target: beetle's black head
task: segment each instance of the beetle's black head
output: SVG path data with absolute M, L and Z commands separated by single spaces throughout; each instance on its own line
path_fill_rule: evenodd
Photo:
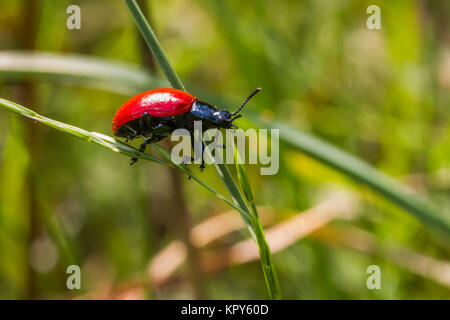
M 227 129 L 232 127 L 232 121 L 233 121 L 231 113 L 225 110 L 218 110 L 214 112 L 214 124 L 218 127 Z
M 222 128 L 228 129 L 232 127 L 238 128 L 232 122 L 237 119 L 243 116 L 239 113 L 250 99 L 257 93 L 262 89 L 257 88 L 248 96 L 244 102 L 237 111 L 231 113 L 225 110 L 221 110 L 213 106 L 203 102 L 197 101 L 194 104 L 191 110 L 191 114 L 197 118 L 206 121 L 209 125 L 209 127 Z

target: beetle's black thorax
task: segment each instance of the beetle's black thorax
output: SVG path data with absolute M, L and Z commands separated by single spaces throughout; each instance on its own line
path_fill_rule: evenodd
M 230 128 L 229 114 L 227 111 L 218 109 L 218 108 L 210 104 L 197 100 L 193 104 L 191 109 L 188 114 L 189 120 L 188 122 L 193 124 L 194 121 L 202 121 L 202 127 L 204 131 L 211 128 Z

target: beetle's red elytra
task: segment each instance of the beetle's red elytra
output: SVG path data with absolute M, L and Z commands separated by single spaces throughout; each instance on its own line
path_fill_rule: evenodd
M 163 88 L 159 89 L 155 89 L 144 92 L 133 97 L 123 104 L 114 117 L 112 128 L 114 134 L 117 135 L 119 129 L 125 124 L 142 116 L 146 111 L 150 116 L 157 117 L 161 117 L 172 116 L 182 114 L 190 111 L 192 105 L 197 98 L 191 94 L 180 90 L 169 88 Z
M 133 97 L 124 103 L 115 114 L 112 124 L 112 130 L 114 135 L 127 138 L 127 141 L 139 137 L 145 140 L 140 147 L 140 151 L 144 152 L 147 144 L 157 142 L 168 136 L 176 129 L 183 128 L 188 130 L 193 136 L 194 126 L 194 121 L 202 121 L 202 129 L 207 130 L 213 128 L 223 128 L 227 129 L 233 127 L 237 128 L 232 122 L 241 116 L 240 112 L 246 104 L 255 94 L 261 90 L 260 88 L 255 89 L 247 98 L 237 111 L 231 113 L 225 110 L 222 110 L 211 104 L 200 101 L 193 95 L 184 91 L 170 88 L 160 88 L 144 92 Z M 137 159 L 133 157 L 131 164 L 135 163 Z M 203 162 L 200 169 L 204 168 Z

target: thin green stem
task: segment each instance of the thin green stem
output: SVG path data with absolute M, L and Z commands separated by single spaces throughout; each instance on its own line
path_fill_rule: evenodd
M 184 86 L 170 63 L 163 50 L 160 44 L 151 27 L 147 21 L 144 15 L 137 4 L 135 0 L 125 0 L 134 18 L 137 25 L 155 58 L 158 62 L 162 69 L 165 75 L 170 82 L 171 86 L 176 89 L 185 90 Z
M 271 299 L 281 299 L 281 292 L 273 260 L 268 243 L 267 243 L 259 217 L 256 204 L 248 177 L 244 166 L 237 148 L 234 149 L 235 161 L 238 179 L 245 196 L 250 206 L 252 215 L 251 218 L 252 222 L 251 224 L 255 239 L 258 244 L 261 261 L 262 266 L 266 282 L 270 287 L 269 293 Z

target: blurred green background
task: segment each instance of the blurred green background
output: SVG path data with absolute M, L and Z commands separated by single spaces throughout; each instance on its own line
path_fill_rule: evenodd
M 168 0 L 164 1 L 139 1 L 168 56 L 188 90 L 211 102 L 234 102 L 223 107 L 232 110 L 257 86 L 264 90 L 248 105 L 247 112 L 278 120 L 319 137 L 360 158 L 411 187 L 418 194 L 430 199 L 448 222 L 450 209 L 450 1 L 433 1 L 253 1 Z M 268 297 L 259 261 L 229 265 L 226 254 L 219 255 L 216 262 L 210 257 L 249 237 L 243 225 L 203 247 L 188 246 L 188 258 L 164 281 L 152 280 L 150 269 L 156 255 L 179 239 L 186 239 L 187 229 L 229 210 L 227 206 L 195 183 L 161 165 L 143 161 L 130 168 L 128 158 L 58 132 L 0 109 L 0 298 L 152 298 L 260 299 Z M 257 203 L 272 212 L 266 230 L 344 192 L 356 203 L 316 231 L 273 251 L 284 299 L 446 299 L 450 297 L 450 250 L 447 239 L 375 193 L 288 145 L 280 144 L 280 172 L 273 176 L 259 176 L 259 166 L 247 165 Z M 123 1 L 0 0 L 0 97 L 14 101 L 51 118 L 89 130 L 111 135 L 111 120 L 119 106 L 137 92 L 127 88 L 107 86 L 91 80 L 73 81 L 60 76 L 42 77 L 1 70 L 19 50 L 45 51 L 65 55 L 79 54 L 140 69 L 164 80 Z M 81 266 L 82 290 L 66 289 L 66 267 L 72 263 Z M 67 7 L 73 3 L 81 7 L 81 30 L 66 29 Z M 381 30 L 368 30 L 366 8 L 373 3 L 381 8 Z M 226 194 L 226 190 L 212 166 L 200 173 L 197 167 L 192 169 L 206 182 Z M 369 290 L 366 285 L 368 265 L 378 265 L 381 270 L 381 290 Z M 160 268 L 169 271 L 167 264 L 181 257 L 177 250 Z M 246 129 L 252 124 L 244 118 L 237 123 Z M 309 219 L 297 227 L 308 228 Z

